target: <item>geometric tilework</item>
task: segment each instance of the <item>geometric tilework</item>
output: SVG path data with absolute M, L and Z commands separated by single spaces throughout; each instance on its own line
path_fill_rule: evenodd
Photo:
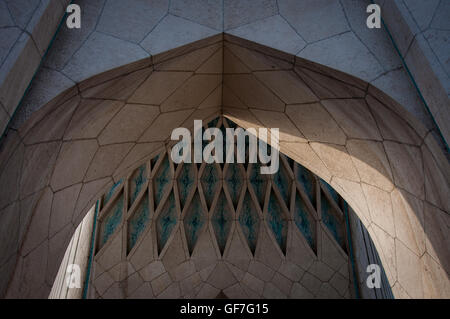
M 224 191 L 221 191 L 215 208 L 211 218 L 212 224 L 216 238 L 221 254 L 223 254 L 231 227 L 231 223 L 233 218 L 233 214 L 225 195 Z
M 219 169 L 220 171 L 219 165 L 213 163 L 211 164 L 207 164 L 203 166 L 203 173 L 201 179 L 201 183 L 203 192 L 208 208 L 210 208 L 212 204 L 215 193 L 219 190 L 219 184 L 220 176 Z
M 334 198 L 326 195 L 325 191 L 322 188 L 320 197 L 321 199 L 320 203 L 321 207 L 321 215 L 322 221 L 338 243 L 344 251 L 346 251 L 346 247 L 344 227 L 344 216 L 337 206 L 337 202 L 333 201 Z
M 282 208 L 279 201 L 273 191 L 271 191 L 268 202 L 267 214 L 266 221 L 274 236 L 276 241 L 284 253 L 286 253 L 287 225 L 288 225 L 287 221 L 287 217 Z
M 99 249 L 103 246 L 113 234 L 119 225 L 120 225 L 123 214 L 124 202 L 124 195 L 120 194 L 119 196 L 106 213 L 102 217 L 100 222 L 99 241 Z
M 123 180 L 121 179 L 111 187 L 109 191 L 104 195 L 103 200 L 103 207 L 106 206 L 106 205 L 114 194 L 115 194 L 121 184 L 122 184 Z
M 196 192 L 184 217 L 184 226 L 188 247 L 189 253 L 192 254 L 193 249 L 196 242 L 202 229 L 205 224 L 206 218 L 206 213 L 203 208 L 201 204 L 200 195 Z
M 186 163 L 181 167 L 181 171 L 179 175 L 177 180 L 180 199 L 181 209 L 183 209 L 190 193 L 194 190 L 196 176 L 195 169 L 195 164 L 191 163 Z
M 315 208 L 315 196 L 316 198 L 315 189 L 315 180 L 313 174 L 308 170 L 302 166 L 300 165 L 295 165 L 295 173 L 296 179 L 300 185 L 300 186 L 304 191 L 307 195 L 310 201 L 314 206 Z
M 169 156 L 165 155 L 159 163 L 159 167 L 155 175 L 154 182 L 154 192 L 155 204 L 158 205 L 166 192 L 169 190 L 171 180 L 173 174 L 170 167 Z
M 128 219 L 128 238 L 127 245 L 128 253 L 132 249 L 141 235 L 145 229 L 151 217 L 151 213 L 149 203 L 149 199 L 147 194 L 145 194 L 136 210 L 134 211 L 132 216 Z
M 243 185 L 244 179 L 243 174 L 241 170 L 241 165 L 229 164 L 226 170 L 225 175 L 226 186 L 230 195 L 232 202 L 234 207 L 237 207 Z
M 158 248 L 158 252 L 160 253 L 164 247 L 170 236 L 177 222 L 177 212 L 175 200 L 175 196 L 173 192 L 171 192 L 168 198 L 156 220 L 156 228 Z
M 332 187 L 305 168 L 284 155 L 280 153 L 280 169 L 274 175 L 260 175 L 261 162 L 249 164 L 231 163 L 222 165 L 202 163 L 198 165 L 191 163 L 173 164 L 169 155 L 170 149 L 161 151 L 146 163 L 136 168 L 127 181 L 129 202 L 127 215 L 127 254 L 136 245 L 147 227 L 154 221 L 158 254 L 162 251 L 181 222 L 190 256 L 194 252 L 197 241 L 203 230 L 210 223 L 217 246 L 222 256 L 229 240 L 233 220 L 235 220 L 252 254 L 256 252 L 261 226 L 269 230 L 270 237 L 286 255 L 289 224 L 293 225 L 299 235 L 303 237 L 313 253 L 317 254 L 318 226 L 321 222 L 343 251 L 347 252 L 346 231 L 341 205 L 345 202 Z M 124 195 L 122 193 L 106 214 L 100 213 L 100 248 L 111 236 L 120 223 L 122 216 Z M 237 127 L 231 120 L 218 117 L 206 124 L 205 127 L 216 127 L 224 131 L 226 127 Z M 104 197 L 103 208 L 116 193 L 118 189 L 123 190 L 121 179 Z M 320 214 L 316 207 L 320 207 Z M 134 204 L 139 199 L 139 204 Z
M 294 220 L 295 224 L 303 235 L 312 249 L 316 252 L 317 238 L 316 221 L 315 219 L 307 208 L 305 203 L 302 199 L 299 191 L 296 191 L 295 194 L 293 214 L 294 214 Z
M 130 179 L 129 186 L 130 184 L 129 199 L 129 208 L 133 204 L 137 197 L 147 181 L 147 164 L 143 164 L 137 169 L 133 173 Z
M 250 249 L 254 255 L 257 243 L 257 242 L 260 225 L 260 221 L 256 208 L 255 204 L 252 200 L 248 191 L 245 195 L 241 211 L 239 213 L 239 223 L 241 227 Z

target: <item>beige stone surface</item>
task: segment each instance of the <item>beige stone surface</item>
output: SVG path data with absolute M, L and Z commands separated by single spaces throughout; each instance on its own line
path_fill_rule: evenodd
M 283 127 L 280 127 L 280 134 L 279 141 L 292 142 L 304 143 L 307 141 L 300 132 L 290 120 L 286 114 L 278 112 L 267 111 L 255 109 L 249 110 L 254 114 L 265 127 L 270 128 L 278 128 L 279 124 L 283 122 Z
M 358 219 L 359 217 L 364 225 L 371 225 L 371 218 L 368 206 L 368 201 L 365 195 L 360 183 L 337 177 L 333 177 L 331 181 L 330 180 L 330 185 L 342 194 L 343 198 L 348 202 L 349 206 L 358 211 Z
M 331 174 L 330 172 L 323 162 L 313 150 L 311 146 L 307 143 L 292 143 L 280 142 L 280 150 L 284 153 L 303 165 L 319 176 L 323 179 L 329 181 L 331 178 Z
M 388 158 L 392 168 L 394 180 L 396 184 L 418 197 L 422 199 L 424 198 L 424 176 L 422 160 L 420 149 L 416 147 L 392 142 L 384 142 Z
M 81 183 L 64 189 L 60 191 L 55 193 L 52 204 L 50 221 L 49 230 L 49 236 L 51 237 L 65 226 L 72 222 L 72 216 L 74 212 L 75 207 L 82 185 Z
M 40 220 L 40 224 L 36 223 L 30 226 L 30 228 L 27 233 L 22 250 L 22 255 L 27 255 L 35 248 L 43 243 L 48 237 L 48 232 L 50 221 L 50 216 L 51 208 L 53 197 L 52 191 L 48 188 L 46 188 L 39 201 L 36 207 L 35 213 L 34 217 Z
M 251 261 L 248 270 L 249 273 L 264 281 L 270 281 L 273 277 L 275 273 L 275 271 L 263 263 L 262 263 L 258 261 Z
M 369 233 L 377 248 L 378 248 L 378 252 L 388 279 L 390 283 L 395 282 L 398 278 L 398 273 L 403 271 L 399 266 L 399 261 L 397 257 L 396 250 L 396 246 L 397 240 L 391 236 L 386 232 L 382 229 L 376 225 L 372 224 L 368 230 Z
M 308 140 L 336 144 L 345 144 L 346 136 L 326 110 L 322 105 L 318 103 L 312 104 L 292 105 L 286 106 L 286 113 Z
M 161 104 L 161 112 L 168 112 L 176 110 L 187 109 L 196 107 L 209 96 L 214 89 L 221 83 L 221 75 L 194 75 L 185 82 L 182 86 L 177 89 L 177 91 Z
M 165 271 L 164 265 L 159 261 L 153 261 L 155 262 L 149 264 L 139 271 L 144 281 L 148 281 L 150 282 L 164 273 Z
M 443 269 L 448 269 L 449 263 L 449 252 L 448 248 L 449 242 L 449 221 L 448 214 L 426 203 L 424 205 L 424 227 L 427 253 L 434 258 L 434 260 L 440 263 Z
M 189 72 L 154 72 L 136 91 L 130 98 L 129 101 L 131 103 L 138 103 L 154 105 L 159 105 L 165 100 L 185 81 L 193 74 Z M 154 92 L 154 94 L 149 95 L 148 92 Z
M 387 140 L 391 140 L 396 141 L 402 143 L 414 144 L 416 145 L 420 143 L 420 138 L 416 132 L 402 119 L 396 113 L 389 109 L 384 105 L 380 103 L 375 99 L 370 96 L 367 96 L 366 99 L 374 116 L 380 130 L 382 137 Z
M 154 66 L 155 70 L 164 71 L 197 71 L 197 73 L 212 73 L 206 71 L 210 71 L 210 67 L 214 68 L 221 65 L 221 61 L 216 60 L 219 55 L 221 58 L 221 53 L 222 43 L 217 43 L 212 45 L 189 52 L 185 55 L 177 56 L 157 64 Z
M 84 183 L 81 190 L 76 203 L 75 210 L 72 220 L 73 224 L 77 224 L 81 221 L 84 216 L 83 214 L 95 203 L 92 197 L 92 194 L 98 194 L 101 189 L 107 187 L 108 183 L 112 184 L 111 178 L 105 178 L 94 181 L 88 182 L 89 183 Z
M 272 71 L 270 72 L 255 72 L 255 76 L 268 87 L 282 100 L 287 104 L 291 104 L 310 103 L 318 101 L 317 97 L 313 93 L 299 77 L 293 71 Z
M 66 140 L 76 139 L 93 138 L 97 137 L 107 124 L 124 105 L 122 102 L 109 100 L 88 100 L 83 100 L 73 116 L 70 123 L 67 128 L 64 138 Z
M 47 143 L 37 144 L 25 147 L 25 150 L 22 167 L 22 174 L 20 179 L 21 191 L 21 197 L 24 197 L 33 193 L 45 187 L 50 179 L 57 157 L 61 144 L 60 142 L 51 142 Z M 37 177 L 34 172 L 41 172 Z
M 391 203 L 390 194 L 376 187 L 368 185 L 362 184 L 362 188 L 366 197 L 367 198 L 371 198 L 371 200 L 368 204 L 371 218 L 372 222 L 384 230 L 392 237 L 396 237 L 396 223 L 394 221 L 393 205 Z M 398 222 L 399 227 L 400 229 L 402 224 Z
M 85 98 L 90 98 L 109 99 L 126 101 L 130 96 L 142 83 L 145 80 L 150 76 L 152 72 L 152 68 L 144 68 L 144 69 L 136 71 L 131 74 L 124 76 L 120 76 L 114 79 L 105 82 L 96 86 L 88 88 L 80 93 Z
M 224 75 L 224 82 L 247 106 L 260 109 L 283 111 L 285 107 L 283 102 L 252 75 L 242 75 Z M 258 92 L 258 94 L 254 93 Z
M 88 181 L 99 179 L 103 177 L 111 176 L 117 167 L 121 162 L 133 145 L 132 143 L 124 143 L 122 144 L 114 144 L 110 145 L 102 146 L 98 149 L 86 173 L 85 180 Z
M 395 230 L 397 239 L 400 241 L 417 255 L 422 256 L 426 249 L 425 238 L 425 233 L 423 228 L 424 220 L 423 204 L 420 200 L 405 192 L 404 191 L 394 190 L 391 194 L 392 203 L 395 225 L 398 225 Z M 400 227 L 400 225 L 406 225 L 408 227 Z
M 335 81 L 331 78 L 321 73 L 313 71 L 307 68 L 299 67 L 295 67 L 294 70 L 305 82 L 307 82 L 312 91 L 320 98 L 322 99 L 345 98 L 364 97 L 364 91 L 357 87 L 351 85 L 344 82 Z
M 362 182 L 379 187 L 380 188 L 387 191 L 391 191 L 394 187 L 392 174 L 390 166 L 382 144 L 380 142 L 349 139 L 346 146 L 349 153 L 352 157 L 353 162 L 357 170 Z
M 246 71 L 245 74 L 251 70 L 256 71 L 265 71 L 285 69 L 292 69 L 292 64 L 287 61 L 255 51 L 227 41 L 224 42 L 225 49 L 224 53 L 230 52 L 228 57 L 234 59 Z M 224 66 L 226 68 L 224 73 L 229 73 L 227 68 L 231 68 L 235 66 L 232 59 L 231 61 L 227 61 Z M 227 59 L 227 56 L 225 55 L 223 60 Z
M 0 264 L 4 264 L 17 252 L 18 248 L 18 238 L 20 235 L 20 205 L 16 202 L 3 209 L 1 212 L 4 222 L 0 227 L 1 231 L 9 233 L 8 238 L 0 244 L 3 254 L 0 260 Z
M 69 122 L 71 118 L 73 113 L 78 106 L 80 102 L 80 98 L 77 96 L 63 104 L 58 108 L 50 114 L 43 118 L 41 122 L 37 123 L 28 133 L 26 138 L 24 140 L 25 144 L 32 144 L 54 140 L 61 139 Z
M 444 269 L 440 267 L 438 263 L 434 260 L 427 254 L 424 254 L 421 259 L 422 263 L 423 270 L 422 274 L 424 294 L 424 298 L 439 298 L 443 291 L 446 296 L 450 291 L 450 286 L 448 281 L 442 280 L 447 274 Z
M 444 170 L 441 170 L 436 161 L 433 157 L 430 151 L 426 148 L 422 146 L 422 157 L 424 162 L 425 188 L 426 199 L 430 202 L 446 211 L 450 211 L 450 199 L 448 195 L 450 185 L 449 184 L 449 176 L 447 171 L 444 165 Z
M 98 140 L 101 145 L 136 141 L 150 124 L 156 119 L 159 113 L 159 108 L 154 106 L 133 104 L 127 104 L 122 109 L 109 123 L 99 135 Z
M 402 269 L 398 271 L 398 280 L 411 297 L 416 299 L 423 298 L 423 292 L 421 268 L 421 264 L 418 256 L 411 251 L 400 242 L 396 240 L 396 248 L 397 264 L 402 265 Z
M 62 144 L 55 166 L 51 180 L 52 189 L 56 191 L 65 187 L 78 183 L 82 181 L 94 155 L 98 148 L 98 144 L 96 140 L 81 140 L 83 141 L 67 142 Z
M 362 99 L 353 99 L 349 100 L 345 99 L 341 99 L 337 100 L 328 100 L 321 102 L 349 138 L 353 138 L 373 140 L 381 140 L 381 137 L 375 122 L 364 100 Z M 364 126 L 358 125 L 365 122 Z
M 329 170 L 333 176 L 344 178 L 353 181 L 360 181 L 358 173 L 354 165 L 352 160 L 345 147 L 339 145 L 335 145 L 322 143 L 311 143 L 311 148 L 315 151 L 319 158 L 322 158 L 325 165 Z

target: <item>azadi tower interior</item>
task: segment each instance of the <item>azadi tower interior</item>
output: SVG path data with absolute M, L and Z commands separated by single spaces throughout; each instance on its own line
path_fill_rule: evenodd
M 0 293 L 3 298 L 376 298 L 450 298 L 450 198 L 449 194 L 450 88 L 450 0 L 375 0 L 381 9 L 381 27 L 368 28 L 368 0 L 0 0 Z M 261 174 L 262 162 L 175 163 L 171 157 L 173 128 L 182 127 L 193 130 L 195 120 L 202 120 L 202 133 L 212 127 L 223 133 L 229 128 L 279 128 L 278 140 L 258 136 L 260 146 L 279 144 L 279 169 L 273 174 Z M 72 3 L 81 7 L 79 28 L 68 23 L 74 11 L 65 10 Z

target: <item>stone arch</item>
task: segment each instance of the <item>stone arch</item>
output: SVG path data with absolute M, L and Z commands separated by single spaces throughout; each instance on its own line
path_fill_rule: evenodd
M 3 251 L 1 270 L 3 291 L 7 297 L 46 297 L 67 244 L 76 226 L 98 197 L 123 175 L 128 173 L 169 140 L 171 130 L 177 126 L 192 127 L 193 120 L 223 114 L 243 127 L 280 127 L 280 150 L 331 184 L 354 209 L 371 234 L 388 274 L 395 296 L 430 297 L 449 295 L 448 275 L 450 261 L 448 248 L 449 202 L 447 196 L 450 177 L 448 163 L 430 133 L 401 106 L 383 93 L 359 79 L 329 68 L 247 41 L 225 35 L 189 45 L 95 76 L 64 92 L 36 113 L 19 131 L 9 135 L 0 154 L 0 185 L 5 191 L 1 194 Z
M 280 155 L 280 174 L 262 176 L 253 169 L 259 166 L 236 164 L 171 164 L 164 148 L 117 183 L 96 202 L 95 209 L 98 225 L 94 235 L 96 239 L 87 296 L 91 298 L 213 298 L 221 291 L 230 298 L 290 297 L 297 298 L 350 298 L 358 294 L 352 282 L 362 280 L 363 297 L 375 296 L 373 291 L 368 292 L 364 285 L 367 262 L 381 265 L 378 256 L 369 257 L 368 250 L 374 251 L 370 238 L 351 209 L 330 186 L 300 165 L 284 155 Z M 221 116 L 204 122 L 205 127 L 236 127 L 235 123 Z M 167 217 L 175 222 L 167 240 L 161 246 L 161 221 Z M 382 291 L 377 291 L 377 297 L 391 298 L 392 293 L 383 273 Z M 158 201 L 156 191 L 161 183 L 161 174 L 165 185 L 163 195 Z M 54 296 L 65 296 L 67 289 L 54 288 Z M 228 234 L 219 240 L 218 229 L 225 229 L 230 226 Z M 341 237 L 347 230 L 359 240 L 352 240 Z M 354 260 L 351 250 L 362 257 Z M 168 201 L 176 204 L 166 211 Z M 350 228 L 345 220 L 359 226 Z M 195 240 L 195 224 L 200 226 Z M 58 274 L 64 274 L 65 266 L 61 266 Z M 248 217 L 251 227 L 245 224 Z M 301 223 L 304 218 L 309 221 L 305 224 Z M 231 210 L 222 209 L 227 205 Z M 289 194 L 289 189 L 297 194 Z M 216 219 L 220 215 L 223 221 Z M 162 163 L 167 163 L 164 170 Z

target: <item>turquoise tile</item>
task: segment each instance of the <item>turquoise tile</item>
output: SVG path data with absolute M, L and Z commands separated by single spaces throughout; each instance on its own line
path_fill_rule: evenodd
M 199 194 L 196 192 L 184 217 L 184 226 L 188 247 L 190 255 L 192 254 L 199 235 L 204 226 L 206 222 L 206 214 L 202 207 Z
M 171 192 L 163 208 L 159 214 L 156 223 L 158 249 L 159 254 L 166 244 L 177 222 L 177 215 L 175 199 L 173 191 Z
M 103 247 L 104 245 L 113 234 L 117 228 L 121 223 L 123 213 L 124 205 L 124 197 L 123 192 L 110 208 L 108 212 L 102 217 L 101 222 L 99 238 L 99 248 Z
M 308 197 L 313 207 L 316 207 L 316 198 L 315 179 L 313 174 L 307 169 L 301 165 L 297 164 L 296 178 L 297 180 L 302 186 Z
M 322 179 L 320 179 L 321 184 L 324 186 L 335 202 L 339 207 L 339 201 L 340 195 L 333 189 L 331 185 L 330 185 Z
M 260 224 L 260 220 L 254 204 L 249 193 L 247 191 L 244 198 L 243 205 L 239 217 L 239 223 L 250 249 L 253 254 L 255 253 Z
M 216 191 L 220 185 L 219 184 L 220 177 L 218 169 L 215 164 L 207 164 L 204 170 L 201 178 L 201 182 L 204 195 L 209 209 L 211 206 Z
M 317 233 L 316 226 L 316 222 L 307 209 L 306 206 L 298 192 L 297 191 L 295 196 L 294 215 L 294 221 L 297 227 L 300 231 L 314 252 L 317 252 L 316 247 L 316 231 Z
M 225 195 L 223 191 L 221 191 L 217 204 L 212 216 L 212 224 L 216 238 L 221 254 L 223 254 L 226 244 L 231 227 L 231 223 L 233 218 L 232 212 L 230 208 Z
M 345 238 L 345 232 L 344 223 L 339 220 L 338 216 L 338 212 L 333 208 L 331 204 L 322 192 L 321 197 L 321 209 L 322 221 L 338 244 L 341 246 L 344 251 L 346 251 Z
M 147 178 L 147 166 L 148 165 L 144 164 L 134 171 L 130 179 L 129 184 L 130 189 L 129 196 L 129 207 L 131 207 L 146 183 L 148 179 Z
M 163 160 L 157 172 L 154 177 L 154 194 L 156 206 L 158 206 L 165 193 L 169 190 L 170 183 L 172 179 L 172 174 L 169 160 L 167 154 Z
M 267 223 L 273 234 L 277 242 L 284 254 L 286 253 L 286 243 L 287 239 L 288 223 L 285 215 L 282 211 L 280 204 L 276 198 L 272 190 L 269 199 L 267 215 Z
M 261 210 L 263 209 L 267 185 L 267 179 L 264 175 L 260 174 L 261 163 L 256 163 L 252 165 L 252 169 L 251 167 L 249 178 L 249 182 L 253 189 L 258 199 L 258 200 Z
M 274 183 L 279 191 L 285 203 L 287 208 L 290 208 L 290 197 L 292 181 L 288 174 L 284 166 L 280 161 L 280 166 L 278 170 L 274 175 Z
M 118 182 L 113 185 L 109 191 L 105 194 L 103 202 L 103 207 L 106 206 L 106 205 L 119 188 L 119 186 L 123 183 L 123 179 L 120 179 Z
M 178 186 L 180 197 L 180 201 L 182 209 L 183 209 L 187 199 L 189 195 L 193 191 L 195 184 L 195 171 L 194 164 L 190 163 L 183 163 L 183 165 L 181 169 L 181 171 L 178 177 Z
M 227 169 L 225 178 L 225 182 L 228 188 L 229 193 L 234 206 L 236 209 L 239 199 L 239 198 L 242 188 L 244 184 L 244 177 L 242 171 L 239 166 L 240 165 L 234 164 L 230 164 Z
M 127 252 L 130 252 L 143 232 L 147 226 L 150 220 L 150 212 L 148 196 L 147 193 L 142 199 L 137 208 L 128 222 L 128 241 Z

